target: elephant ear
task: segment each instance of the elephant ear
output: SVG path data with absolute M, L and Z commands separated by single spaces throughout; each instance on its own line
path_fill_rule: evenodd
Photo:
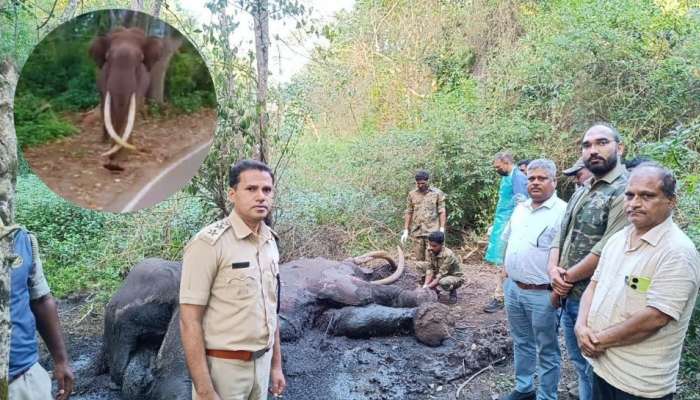
M 105 36 L 98 36 L 93 40 L 89 50 L 90 55 L 98 66 L 101 69 L 106 60 L 106 55 L 110 45 L 110 39 Z
M 144 45 L 143 49 L 144 59 L 143 61 L 148 70 L 150 71 L 154 64 L 161 58 L 163 51 L 163 43 L 162 39 L 155 37 L 148 37 Z

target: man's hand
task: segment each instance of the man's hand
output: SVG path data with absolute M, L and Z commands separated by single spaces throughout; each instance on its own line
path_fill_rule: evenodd
M 576 325 L 575 330 L 576 338 L 582 353 L 586 356 L 592 358 L 597 358 L 605 352 L 605 349 L 599 346 L 599 340 L 597 336 L 592 329 L 587 326 Z
M 573 286 L 573 284 L 566 282 L 564 278 L 564 274 L 566 273 L 566 270 L 562 268 L 557 266 L 550 270 L 550 274 L 551 284 L 553 289 L 555 293 L 561 297 L 565 297 L 569 292 Z
M 406 229 L 404 229 L 400 239 L 401 244 L 404 245 L 408 237 L 408 230 Z
M 286 381 L 281 367 L 271 368 L 271 383 L 269 391 L 273 396 L 277 397 L 282 395 L 286 387 Z
M 56 399 L 61 400 L 68 400 L 73 390 L 74 382 L 74 375 L 72 370 L 68 362 L 61 362 L 54 365 L 53 375 L 54 379 L 56 379 L 58 387 L 58 391 L 56 395 Z

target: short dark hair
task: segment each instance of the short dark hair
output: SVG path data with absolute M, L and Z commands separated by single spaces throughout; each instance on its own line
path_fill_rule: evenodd
M 496 153 L 494 157 L 494 160 L 498 160 L 506 162 L 510 164 L 514 163 L 514 158 L 512 154 L 510 152 L 506 151 L 503 151 Z
M 652 169 L 657 170 L 658 176 L 661 180 L 662 184 L 661 190 L 668 199 L 675 199 L 677 195 L 676 192 L 676 179 L 672 171 L 658 163 L 653 161 L 647 161 L 641 163 L 633 170 L 632 174 L 640 170 L 645 169 Z
M 628 170 L 631 170 L 636 167 L 643 163 L 648 162 L 654 162 L 651 158 L 643 156 L 639 156 L 641 157 L 636 157 L 629 160 L 627 160 L 623 161 L 623 163 Z
M 415 176 L 415 180 L 418 181 L 425 181 L 429 180 L 429 175 L 428 171 L 422 170 L 420 170 L 416 172 Z
M 515 164 L 519 166 L 525 164 L 526 166 L 529 165 L 529 164 L 531 160 L 527 159 L 522 159 L 524 160 L 520 160 Z
M 621 143 L 622 139 L 620 132 L 611 124 L 607 122 L 600 121 L 591 125 L 586 131 L 587 132 L 594 127 L 598 126 L 607 128 L 611 133 L 615 142 L 620 143 Z M 582 138 L 585 137 L 585 132 L 582 137 Z
M 274 174 L 268 165 L 262 162 L 256 160 L 246 159 L 242 160 L 231 166 L 229 173 L 229 187 L 234 188 L 239 182 L 241 173 L 250 170 L 256 170 L 266 172 L 271 176 L 273 183 L 275 179 Z
M 428 241 L 431 242 L 441 244 L 445 243 L 444 242 L 444 233 L 440 231 L 434 231 L 430 233 L 428 237 Z

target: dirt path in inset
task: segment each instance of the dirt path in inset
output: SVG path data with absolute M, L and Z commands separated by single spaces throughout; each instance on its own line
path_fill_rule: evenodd
M 111 171 L 103 166 L 106 160 L 101 154 L 110 148 L 110 144 L 102 142 L 102 127 L 99 118 L 81 125 L 81 115 L 68 115 L 81 130 L 78 134 L 35 147 L 24 149 L 24 155 L 33 171 L 55 192 L 67 200 L 86 208 L 116 212 L 121 211 L 121 206 L 148 182 L 175 161 L 212 138 L 216 122 L 216 112 L 212 109 L 204 109 L 191 114 L 173 115 L 166 118 L 152 118 L 145 120 L 137 116 L 131 142 L 139 151 L 122 150 L 116 159 L 124 171 Z M 192 165 L 182 173 L 179 188 L 185 185 L 198 170 L 199 165 Z

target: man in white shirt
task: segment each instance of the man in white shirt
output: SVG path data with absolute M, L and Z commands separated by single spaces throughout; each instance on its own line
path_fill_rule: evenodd
M 675 179 L 670 171 L 655 163 L 642 163 L 632 171 L 625 192 L 625 212 L 631 224 L 611 237 L 603 249 L 598 267 L 582 297 L 575 332 L 582 352 L 593 367 L 593 398 L 602 400 L 659 398 L 670 399 L 675 391 L 679 364 L 684 339 L 700 285 L 700 258 L 694 244 L 672 220 L 672 211 L 676 204 Z
M 557 399 L 557 389 L 560 373 L 560 356 L 557 329 L 557 311 L 550 303 L 551 289 L 547 266 L 550 246 L 561 224 L 567 204 L 556 196 L 556 166 L 551 160 L 539 159 L 530 162 L 527 169 L 527 188 L 530 198 L 516 206 L 502 237 L 506 245 L 504 264 L 508 278 L 504 284 L 505 306 L 511 334 L 513 338 L 516 382 L 515 390 L 503 398 L 510 400 L 541 399 Z M 535 372 L 539 376 L 539 388 L 535 391 Z

